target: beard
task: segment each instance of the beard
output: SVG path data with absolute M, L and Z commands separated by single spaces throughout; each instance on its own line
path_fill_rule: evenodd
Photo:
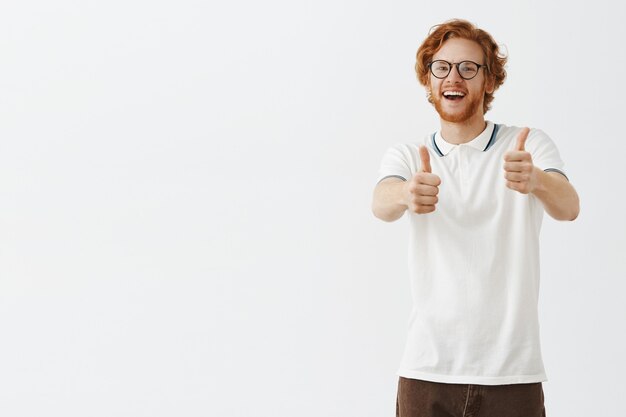
M 436 110 L 442 119 L 448 122 L 455 123 L 462 123 L 468 120 L 478 112 L 482 110 L 483 105 L 482 100 L 484 93 L 484 82 L 481 90 L 482 94 L 471 96 L 468 93 L 463 100 L 468 100 L 464 109 L 460 112 L 450 113 L 443 109 L 443 100 L 447 100 L 439 94 L 433 96 L 431 93 L 431 100 Z

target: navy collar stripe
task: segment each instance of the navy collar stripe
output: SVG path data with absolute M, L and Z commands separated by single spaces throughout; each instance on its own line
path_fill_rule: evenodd
M 432 142 L 434 150 L 435 150 L 440 157 L 443 157 L 444 155 L 441 151 L 437 145 L 435 140 L 436 132 L 432 134 Z
M 494 127 L 492 134 L 488 143 L 483 152 L 488 150 L 495 142 L 496 137 L 499 126 L 498 124 L 495 124 Z

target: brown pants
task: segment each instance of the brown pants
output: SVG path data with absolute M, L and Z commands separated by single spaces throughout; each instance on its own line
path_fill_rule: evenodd
M 545 417 L 544 398 L 542 383 L 517 384 L 509 385 L 476 385 L 439 383 L 400 377 L 398 385 L 398 390 L 396 410 L 396 417 Z

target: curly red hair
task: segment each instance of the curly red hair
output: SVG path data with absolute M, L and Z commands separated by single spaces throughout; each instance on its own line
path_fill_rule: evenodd
M 479 44 L 484 54 L 489 78 L 494 87 L 491 93 L 485 92 L 483 103 L 483 112 L 486 113 L 491 107 L 490 105 L 494 98 L 493 92 L 502 85 L 506 77 L 505 65 L 507 61 L 507 57 L 501 53 L 498 46 L 490 34 L 465 20 L 459 19 L 453 19 L 431 28 L 428 36 L 422 43 L 417 52 L 415 69 L 419 82 L 425 86 L 429 86 L 429 70 L 428 65 L 431 61 L 434 55 L 442 46 L 445 41 L 452 38 L 460 38 L 470 40 Z M 428 101 L 432 103 L 432 99 L 429 95 Z

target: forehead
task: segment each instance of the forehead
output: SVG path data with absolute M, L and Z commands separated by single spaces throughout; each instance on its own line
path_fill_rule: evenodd
M 440 59 L 452 62 L 460 62 L 465 60 L 469 60 L 481 64 L 483 61 L 483 51 L 478 43 L 470 40 L 459 38 L 453 38 L 445 41 L 441 47 L 433 56 L 432 61 Z

